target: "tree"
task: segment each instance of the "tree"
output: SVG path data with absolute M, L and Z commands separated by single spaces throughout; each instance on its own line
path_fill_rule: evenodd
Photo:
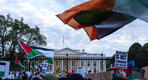
M 10 28 L 10 23 L 11 25 L 10 21 L 12 21 L 12 20 L 8 14 L 7 17 L 1 15 L 0 18 L 0 46 L 1 44 L 0 48 L 1 46 L 0 50 L 1 48 L 0 52 L 1 50 L 1 55 L 0 56 L 4 57 L 4 54 L 6 50 L 5 47 L 5 46 L 9 45 L 7 43 L 8 40 L 9 42 L 9 35 L 8 37 L 9 31 L 8 31 Z
M 135 60 L 138 54 L 140 49 L 141 49 L 142 46 L 138 43 L 137 42 L 135 43 L 129 48 L 128 55 L 129 60 Z
M 37 25 L 33 28 L 31 28 L 27 23 L 26 25 L 23 21 L 23 18 L 22 18 L 19 20 L 11 18 L 10 15 L 5 16 L 1 15 L 0 16 L 0 48 L 1 54 L 0 56 L 4 58 L 4 57 L 9 56 L 10 56 L 9 59 L 13 59 L 15 58 L 15 54 L 18 53 L 24 53 L 20 46 L 19 46 L 17 41 L 19 40 L 23 42 L 28 45 L 45 46 L 47 44 L 45 40 L 46 40 L 46 37 L 40 33 L 40 30 Z
M 145 43 L 143 47 L 139 50 L 139 53 L 137 57 L 138 58 L 137 63 L 139 68 L 141 68 L 147 66 L 148 66 L 148 61 L 147 63 L 148 59 L 148 43 Z
M 134 60 L 135 64 L 135 67 L 138 67 L 139 63 L 138 65 L 138 58 L 139 50 L 143 47 L 138 43 L 137 42 L 135 43 L 129 48 L 128 55 L 128 60 L 131 61 L 129 60 Z
M 107 67 L 108 69 L 112 63 L 113 65 L 115 62 L 115 53 L 108 62 L 107 60 L 107 65 L 106 63 Z

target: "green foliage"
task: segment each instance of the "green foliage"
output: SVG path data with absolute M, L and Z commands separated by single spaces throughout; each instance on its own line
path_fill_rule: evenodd
M 129 54 L 128 56 L 129 60 L 134 60 L 135 62 L 135 67 L 141 68 L 147 66 L 148 66 L 148 62 L 147 64 L 148 58 L 148 43 L 144 44 L 144 46 L 142 46 L 138 43 L 134 43 L 129 49 L 128 55 Z
M 5 56 L 8 60 L 12 61 L 10 63 L 14 64 L 15 54 L 17 53 L 22 54 L 18 56 L 21 57 L 21 58 L 23 62 L 24 52 L 19 45 L 17 41 L 19 40 L 23 42 L 28 45 L 36 46 L 45 45 L 47 44 L 45 40 L 46 40 L 46 37 L 40 33 L 40 29 L 37 27 L 39 26 L 31 27 L 27 24 L 24 23 L 23 21 L 24 21 L 22 17 L 20 20 L 19 20 L 11 18 L 10 15 L 5 16 L 1 15 L 0 16 L 0 57 L 3 58 L 1 57 L 5 58 Z
M 51 74 L 47 74 L 43 77 L 44 79 L 45 80 L 58 80 L 56 76 L 57 75 Z
M 144 46 L 142 46 L 138 43 L 137 42 L 135 43 L 134 44 L 130 46 L 128 53 L 128 61 L 133 60 L 134 60 L 135 64 L 135 67 L 140 68 L 147 66 L 148 66 L 148 61 L 147 63 L 148 59 L 148 43 L 145 43 Z M 109 61 L 108 66 L 111 64 L 114 64 L 115 55 L 113 55 L 112 58 L 113 59 Z
M 107 65 L 106 63 L 108 69 L 112 63 L 113 65 L 115 62 L 115 54 L 113 55 L 111 60 L 107 61 Z
M 134 60 L 135 62 L 135 67 L 139 67 L 139 62 L 138 64 L 139 61 L 138 56 L 139 52 L 142 47 L 139 43 L 135 43 L 129 48 L 128 55 L 128 60 L 131 61 L 129 60 Z
M 147 63 L 148 59 L 148 43 L 145 43 L 143 47 L 139 50 L 139 54 L 137 56 L 138 60 L 137 63 L 139 68 L 143 67 L 148 66 L 148 61 Z
M 139 50 L 140 50 L 142 46 L 138 43 L 134 43 L 129 49 L 128 53 L 129 55 L 128 56 L 129 60 L 136 60 L 137 55 L 138 57 Z
M 61 70 L 61 68 L 57 66 L 54 68 L 54 72 L 56 75 L 57 76 L 60 74 Z

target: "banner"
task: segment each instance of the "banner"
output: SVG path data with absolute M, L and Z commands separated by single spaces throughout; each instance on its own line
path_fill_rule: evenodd
M 115 67 L 117 68 L 126 69 L 127 68 L 128 58 L 128 53 L 126 52 L 116 51 L 115 58 Z
M 9 74 L 9 68 L 10 62 L 6 61 L 0 61 L 0 77 L 5 78 L 7 78 Z
M 81 74 L 84 78 L 86 76 L 84 75 L 88 72 L 87 68 L 78 68 L 77 71 L 77 73 Z

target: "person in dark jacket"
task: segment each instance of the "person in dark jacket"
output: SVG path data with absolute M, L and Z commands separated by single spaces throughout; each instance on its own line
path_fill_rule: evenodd
M 70 80 L 85 80 L 83 76 L 80 74 L 74 73 L 76 74 L 72 74 L 70 77 L 69 75 L 67 79 Z

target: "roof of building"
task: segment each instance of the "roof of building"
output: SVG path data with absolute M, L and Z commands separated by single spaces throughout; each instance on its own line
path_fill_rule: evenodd
M 64 48 L 60 50 L 57 50 L 56 53 L 59 52 L 66 50 L 69 50 L 76 53 L 81 54 L 81 52 L 71 49 L 67 47 L 68 48 Z
M 101 56 L 105 56 L 105 54 L 101 53 L 100 54 L 96 53 L 89 53 L 85 52 L 84 48 L 82 51 L 78 49 L 72 49 L 67 47 L 59 50 L 56 50 L 56 53 L 61 52 L 67 50 L 71 51 L 78 54 L 89 55 L 94 55 Z

